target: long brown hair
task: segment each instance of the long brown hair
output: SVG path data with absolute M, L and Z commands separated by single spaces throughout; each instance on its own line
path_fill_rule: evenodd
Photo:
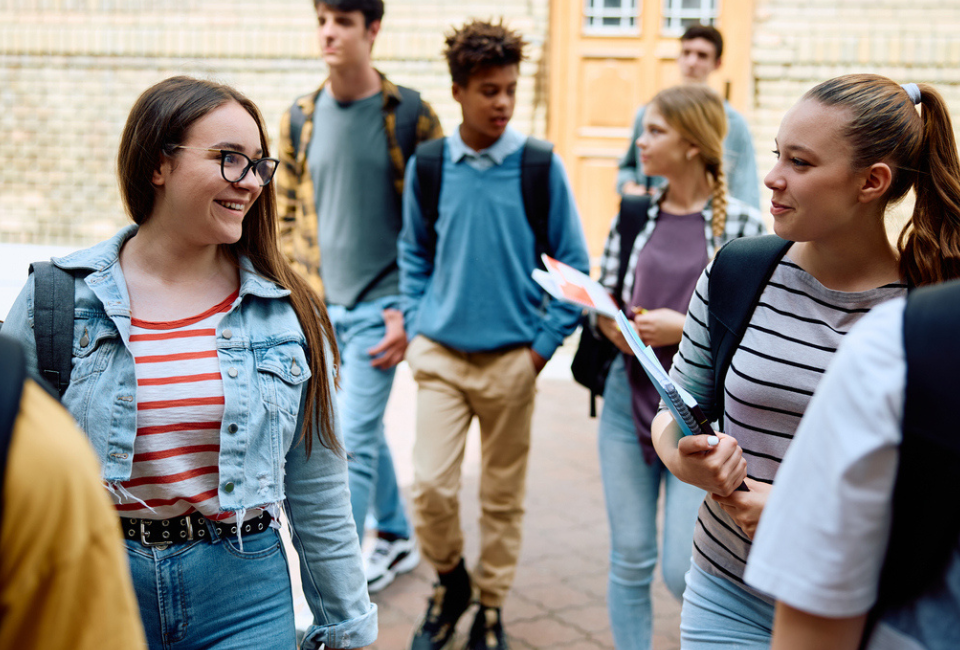
M 725 175 L 723 169 L 723 142 L 727 129 L 727 121 L 723 102 L 717 93 L 703 85 L 682 85 L 666 89 L 658 93 L 651 102 L 671 127 L 677 130 L 682 137 L 697 146 L 711 180 L 712 190 L 711 205 L 712 209 L 711 226 L 714 237 L 721 237 L 725 230 L 727 202 L 727 191 Z
M 196 121 L 226 103 L 235 102 L 242 106 L 257 123 L 264 157 L 269 153 L 263 118 L 255 104 L 232 87 L 214 82 L 176 75 L 146 90 L 134 104 L 123 130 L 118 157 L 118 176 L 123 201 L 132 220 L 140 226 L 149 218 L 154 207 L 155 193 L 151 178 L 164 156 L 173 157 L 178 151 L 174 148 L 185 141 L 190 128 Z M 242 234 L 238 242 L 223 246 L 224 251 L 238 266 L 240 256 L 246 256 L 260 276 L 291 292 L 289 299 L 306 339 L 308 361 L 312 375 L 307 386 L 307 397 L 301 438 L 308 456 L 312 447 L 311 431 L 319 414 L 318 438 L 323 446 L 342 454 L 342 446 L 336 436 L 332 414 L 332 401 L 335 388 L 327 378 L 328 362 L 339 367 L 339 357 L 332 325 L 323 301 L 287 263 L 280 252 L 278 241 L 278 221 L 274 185 L 268 183 L 243 220 Z M 330 350 L 333 359 L 327 359 L 326 349 Z
M 922 110 L 918 113 L 913 100 L 902 86 L 884 76 L 869 74 L 852 74 L 829 80 L 808 91 L 804 96 L 829 106 L 847 109 L 849 120 L 842 133 L 852 148 L 853 168 L 858 171 L 878 162 L 887 162 L 893 174 L 890 188 L 884 198 L 885 206 L 904 197 L 912 186 L 916 192 L 916 203 L 911 217 L 898 237 L 901 275 L 915 287 L 960 277 L 960 161 L 949 114 L 942 96 L 930 84 L 918 84 Z

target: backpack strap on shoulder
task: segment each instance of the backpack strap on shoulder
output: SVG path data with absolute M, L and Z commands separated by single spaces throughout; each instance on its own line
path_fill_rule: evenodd
M 299 154 L 301 134 L 307 118 L 300 105 L 298 100 L 294 101 L 289 111 L 290 115 L 289 120 L 289 132 L 293 150 L 297 154 Z
M 712 419 L 722 421 L 725 377 L 733 355 L 740 343 L 761 295 L 776 267 L 792 243 L 774 235 L 737 238 L 729 242 L 717 253 L 710 274 L 708 288 L 708 326 L 714 371 L 714 410 L 706 415 Z
M 550 180 L 553 155 L 553 144 L 533 137 L 528 137 L 521 154 L 521 188 L 525 212 L 535 238 L 537 263 L 540 264 L 540 257 L 542 253 L 553 256 L 553 252 L 549 242 Z
M 61 398 L 69 386 L 72 367 L 75 298 L 73 274 L 60 268 L 49 262 L 34 262 L 30 268 L 34 276 L 34 334 L 36 342 L 38 367 L 41 377 L 51 385 Z
M 435 253 L 437 237 L 436 229 L 441 185 L 444 153 L 446 138 L 440 138 L 420 144 L 416 149 L 416 174 L 420 189 L 420 207 L 428 237 L 427 248 L 430 258 Z
M 638 235 L 644 228 L 649 219 L 648 214 L 652 198 L 648 193 L 644 195 L 624 195 L 621 200 L 618 222 L 618 230 L 620 241 L 618 275 L 614 295 L 615 300 L 620 303 L 630 258 L 634 244 Z
M 416 149 L 417 128 L 421 110 L 422 99 L 418 91 L 402 86 L 397 86 L 401 96 L 401 100 L 397 106 L 395 112 L 396 137 L 405 161 L 409 159 Z

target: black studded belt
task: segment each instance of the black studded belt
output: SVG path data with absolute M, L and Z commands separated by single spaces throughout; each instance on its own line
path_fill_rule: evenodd
M 195 540 L 209 540 L 210 536 L 206 525 L 207 519 L 197 512 L 179 517 L 159 520 L 120 517 L 124 538 L 138 541 L 143 545 L 149 547 L 162 547 L 159 551 L 172 544 L 184 543 Z M 268 529 L 271 517 L 264 511 L 260 516 L 246 521 L 241 524 L 212 522 L 219 537 L 236 536 L 240 524 L 242 534 L 247 535 L 260 533 Z

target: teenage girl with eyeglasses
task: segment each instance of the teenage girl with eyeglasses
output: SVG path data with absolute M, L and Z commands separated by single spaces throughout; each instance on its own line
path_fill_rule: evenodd
M 262 117 L 253 102 L 226 85 L 174 76 L 145 91 L 135 103 L 122 134 L 118 163 L 122 198 L 133 223 L 105 242 L 53 261 L 75 277 L 73 371 L 63 401 L 89 437 L 101 463 L 103 480 L 113 498 L 123 532 L 140 610 L 150 648 L 296 648 L 290 579 L 276 523 L 285 514 L 300 561 L 302 584 L 315 619 L 302 648 L 358 648 L 373 642 L 377 632 L 377 609 L 368 599 L 347 489 L 347 467 L 338 433 L 333 395 L 338 357 L 324 303 L 284 261 L 278 249 L 275 198 L 269 183 L 278 162 L 270 157 Z M 34 282 L 31 278 L 10 312 L 3 331 L 22 340 L 35 366 Z

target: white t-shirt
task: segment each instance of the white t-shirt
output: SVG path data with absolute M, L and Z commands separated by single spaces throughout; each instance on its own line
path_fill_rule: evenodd
M 745 574 L 746 582 L 795 608 L 817 615 L 837 618 L 859 615 L 869 610 L 876 600 L 878 580 L 889 536 L 891 503 L 901 437 L 906 369 L 902 330 L 905 299 L 896 299 L 875 308 L 860 321 L 846 337 L 810 403 L 797 433 L 785 456 L 756 533 Z

